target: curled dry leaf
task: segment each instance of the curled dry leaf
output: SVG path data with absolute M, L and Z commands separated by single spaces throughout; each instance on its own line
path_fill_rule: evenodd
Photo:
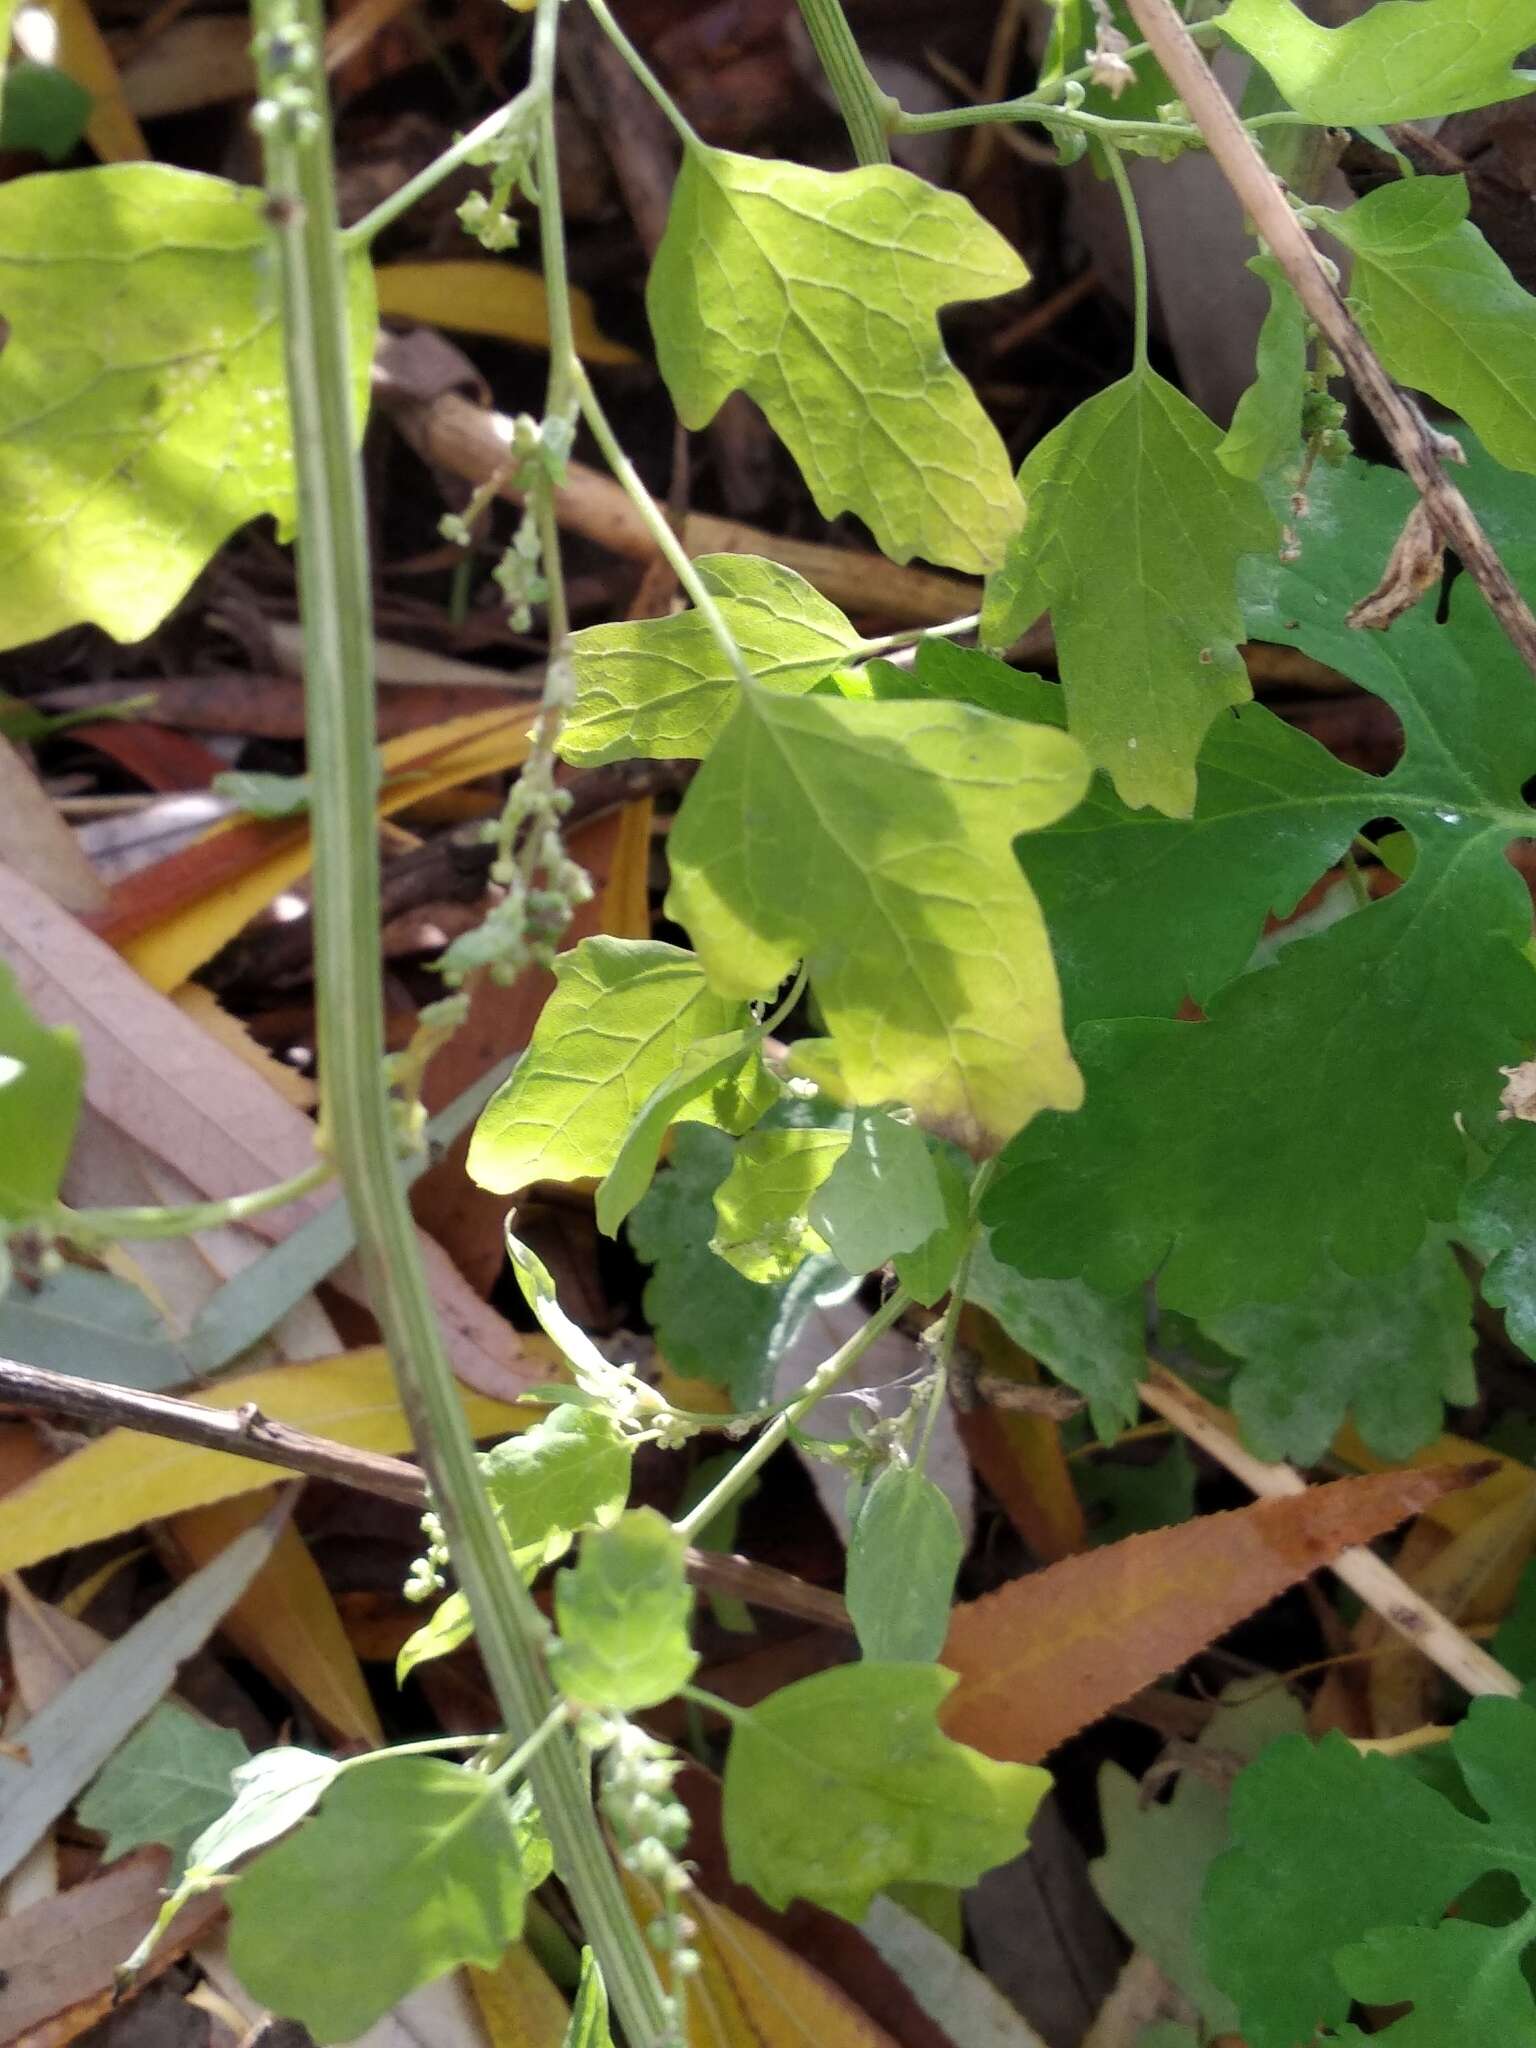
M 1377 587 L 1349 611 L 1346 622 L 1353 628 L 1385 631 L 1418 601 L 1442 577 L 1445 552 L 1425 500 L 1416 501 L 1395 543 Z
M 1154 1532 L 1067 1559 L 955 1609 L 943 1659 L 962 1679 L 939 1716 L 946 1733 L 997 1758 L 1033 1763 L 1146 1684 L 1181 1664 L 1277 1595 L 1351 1546 L 1368 1542 L 1468 1481 L 1465 1472 L 1442 1467 L 1343 1480 Z

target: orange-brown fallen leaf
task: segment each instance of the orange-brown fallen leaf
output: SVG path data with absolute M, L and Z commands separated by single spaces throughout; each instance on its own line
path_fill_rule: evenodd
M 942 1660 L 961 1676 L 941 1715 L 946 1732 L 999 1759 L 1033 1763 L 1154 1679 L 1174 1669 L 1270 1600 L 1353 1545 L 1365 1544 L 1469 1480 L 1465 1471 L 1439 1467 L 1346 1479 L 1153 1532 L 1062 1561 L 955 1609 Z

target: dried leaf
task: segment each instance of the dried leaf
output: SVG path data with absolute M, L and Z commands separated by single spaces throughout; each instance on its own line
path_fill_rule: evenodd
M 1385 631 L 1441 578 L 1444 565 L 1444 549 L 1425 500 L 1417 500 L 1393 547 L 1379 583 L 1369 595 L 1358 602 L 1347 615 L 1347 624 L 1354 628 Z
M 542 276 L 502 260 L 471 258 L 385 264 L 374 269 L 381 314 L 541 348 L 548 346 L 548 308 Z M 579 289 L 571 290 L 574 346 L 589 363 L 630 364 L 639 360 L 634 351 L 601 333 L 588 295 Z
M 283 1527 L 270 1559 L 221 1624 L 222 1631 L 248 1659 L 286 1693 L 302 1701 L 334 1740 L 380 1748 L 385 1739 L 359 1664 L 330 1591 L 300 1533 L 289 1523 Z M 167 1544 L 193 1569 L 207 1562 L 262 1516 L 276 1495 L 273 1488 L 177 1515 L 166 1531 Z
M 272 1484 L 272 1465 L 120 1429 L 95 1440 L 0 1499 L 0 1570 L 18 1570 L 47 1557 L 116 1535 L 149 1521 L 228 1499 Z M 361 1449 L 396 1454 L 409 1448 L 410 1434 L 383 1347 L 372 1347 L 329 1359 L 291 1364 L 222 1381 L 199 1405 L 228 1411 L 252 1402 L 265 1415 Z M 513 1407 L 466 1392 L 463 1400 L 469 1427 L 477 1437 L 501 1436 L 527 1427 L 542 1412 L 532 1407 Z
M 962 1678 L 940 1716 L 947 1733 L 998 1758 L 1034 1762 L 1143 1686 L 1176 1667 L 1277 1595 L 1348 1548 L 1371 1540 L 1464 1482 L 1460 1474 L 1443 1468 L 1343 1480 L 1137 1537 L 1068 1559 L 956 1609 L 943 1658 Z

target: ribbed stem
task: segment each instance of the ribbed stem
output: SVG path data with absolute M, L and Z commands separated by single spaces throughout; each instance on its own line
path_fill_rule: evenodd
M 900 111 L 895 102 L 881 90 L 869 71 L 846 20 L 840 0 L 799 0 L 800 12 L 823 69 L 835 93 L 860 165 L 890 163 L 889 132 L 892 120 Z

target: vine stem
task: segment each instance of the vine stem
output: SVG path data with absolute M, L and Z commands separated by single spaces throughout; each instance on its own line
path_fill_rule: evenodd
M 1331 1560 L 1330 1569 L 1412 1645 L 1472 1695 L 1520 1696 L 1521 1682 L 1445 1616 L 1369 1548 L 1354 1545 Z M 1278 1498 L 1308 1491 L 1306 1480 L 1290 1464 L 1260 1460 L 1236 1442 L 1223 1425 L 1223 1416 L 1166 1368 L 1155 1367 L 1139 1389 L 1141 1398 L 1260 1498 Z
M 800 13 L 824 72 L 835 94 L 860 166 L 890 163 L 889 130 L 900 110 L 895 101 L 880 88 L 870 72 L 845 17 L 840 0 L 799 0 Z
M 1131 14 L 1198 128 L 1232 191 L 1365 401 L 1425 502 L 1439 537 L 1457 552 L 1519 656 L 1536 676 L 1536 616 L 1515 586 L 1487 534 L 1441 464 L 1447 443 L 1393 384 L 1341 296 L 1286 196 L 1170 0 L 1127 0 Z
M 1137 374 L 1144 373 L 1148 366 L 1149 295 L 1148 271 L 1145 243 L 1138 207 L 1127 169 L 1120 151 L 1110 143 L 1103 153 L 1123 210 L 1130 248 L 1133 282 L 1134 328 L 1134 364 Z
M 906 1289 L 897 1289 L 854 1334 L 814 1371 L 800 1394 L 771 1421 L 719 1482 L 684 1516 L 672 1525 L 675 1533 L 689 1543 L 708 1525 L 788 1439 L 795 1424 L 837 1384 L 882 1333 L 912 1304 L 913 1298 Z
M 296 1201 L 325 1185 L 336 1171 L 330 1159 L 322 1159 L 287 1180 L 242 1195 L 172 1207 L 128 1207 L 73 1210 L 61 1205 L 50 1225 L 56 1237 L 86 1250 L 125 1239 L 148 1240 L 188 1235 L 241 1223 Z
M 320 62 L 324 28 L 320 0 L 254 0 L 261 125 L 275 252 L 299 512 L 298 556 L 312 806 L 318 1052 L 326 1131 L 352 1213 L 369 1297 L 393 1362 L 399 1393 L 463 1585 L 498 1708 L 515 1743 L 526 1742 L 549 1714 L 554 1696 L 541 1660 L 546 1627 L 506 1550 L 490 1508 L 422 1266 L 409 1208 L 397 1175 L 394 1119 L 385 1076 L 378 932 L 380 902 L 374 807 L 375 716 L 371 600 L 361 468 L 356 449 L 344 254 L 339 237 L 329 121 Z M 610 1858 L 591 1803 L 587 1774 L 568 1735 L 551 1739 L 534 1758 L 529 1777 L 561 1869 L 634 2048 L 652 2048 L 669 2033 L 667 2002 Z M 539 0 L 535 63 L 550 77 L 558 0 Z
M 529 87 L 472 129 L 350 227 L 340 230 L 340 243 L 346 251 L 367 247 L 389 226 L 508 128 L 530 107 L 532 95 Z
M 951 1365 L 958 1342 L 960 1321 L 966 1304 L 966 1291 L 980 1232 L 978 1216 L 981 1201 L 997 1172 L 996 1156 L 980 1165 L 969 1191 L 968 1211 L 970 1226 L 961 1256 L 957 1264 L 934 1351 L 935 1368 L 934 1379 L 914 1461 L 918 1471 L 924 1471 L 933 1436 L 947 1393 Z
M 748 692 L 756 686 L 739 646 L 699 572 L 619 442 L 599 402 L 582 363 L 572 360 L 573 381 L 580 409 L 613 474 L 637 508 L 658 549 L 675 574 L 682 589 L 704 620 L 737 681 Z
M 620 27 L 604 0 L 587 0 L 589 10 L 631 71 L 665 115 L 686 148 L 699 145 L 698 135 L 634 45 Z

